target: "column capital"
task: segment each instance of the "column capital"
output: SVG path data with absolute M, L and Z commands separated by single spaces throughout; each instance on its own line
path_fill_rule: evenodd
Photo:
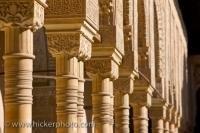
M 123 73 L 120 73 L 120 75 L 118 79 L 114 81 L 114 88 L 115 90 L 125 94 L 129 94 L 133 93 L 134 87 L 134 76 L 133 72 L 132 74 L 126 74 L 128 75 L 124 74 L 123 76 Z
M 93 59 L 92 57 L 92 59 L 86 62 L 85 64 L 87 73 L 92 76 L 94 73 L 95 75 L 98 74 L 105 78 L 110 78 L 114 80 L 116 80 L 118 77 L 119 71 L 118 64 L 114 61 L 110 59 L 104 59 L 98 58 L 100 59 Z
M 91 58 L 92 45 L 97 38 L 94 37 L 99 36 L 97 32 L 99 28 L 99 15 L 98 17 L 99 11 L 98 0 L 82 0 L 84 1 L 76 0 L 61 1 L 55 0 L 48 0 L 48 4 L 49 8 L 45 11 L 45 27 L 47 31 L 47 39 L 50 53 L 54 56 L 61 55 L 59 54 L 64 54 L 70 57 L 76 57 L 80 60 L 87 60 Z
M 130 95 L 130 100 L 131 104 L 135 105 L 144 106 L 150 107 L 152 104 L 152 98 L 153 88 L 150 86 L 142 86 L 138 87 L 139 86 L 135 87 L 133 93 L 131 97 Z
M 31 29 L 34 31 L 42 27 L 44 23 L 44 8 L 46 8 L 47 7 L 46 0 L 32 0 L 34 1 L 26 0 L 17 0 L 19 1 L 13 0 L 1 0 L 0 3 L 0 29 L 9 26 L 18 26 L 22 28 L 23 29 Z
M 166 113 L 167 109 L 166 102 L 162 99 L 157 98 L 153 98 L 152 101 L 152 106 L 150 108 L 150 117 L 154 119 L 165 119 L 166 117 Z
M 82 33 L 78 32 L 47 32 L 46 35 L 47 33 L 48 48 L 50 52 L 53 56 L 55 56 L 63 54 L 67 55 L 70 57 L 77 57 L 82 60 L 86 60 L 90 58 L 92 49 L 91 51 L 92 46 L 91 41 L 86 38 Z

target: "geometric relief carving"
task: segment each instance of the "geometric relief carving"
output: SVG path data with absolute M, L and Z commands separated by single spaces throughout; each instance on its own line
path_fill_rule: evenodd
M 20 23 L 32 17 L 33 15 L 33 9 L 32 11 L 33 6 L 30 4 L 33 4 L 29 1 L 25 0 L 15 1 L 17 0 L 1 0 L 0 5 L 0 20 L 2 20 L 6 22 L 13 22 Z
M 54 54 L 58 54 L 62 52 L 68 53 L 70 56 L 71 54 L 69 53 L 72 53 L 76 54 L 78 49 L 79 49 L 80 41 L 79 42 L 80 38 L 80 34 L 78 32 L 76 33 L 65 33 L 59 32 L 61 33 L 47 33 L 48 46 L 50 53 Z
M 159 76 L 159 78 L 163 77 L 164 72 L 165 56 L 164 58 L 165 54 L 164 37 L 164 32 L 162 18 L 161 10 L 157 3 L 155 2 L 154 6 L 155 18 L 155 44 L 156 42 L 155 46 L 155 50 L 156 66 L 156 75 L 157 79 Z
M 62 18 L 61 21 L 64 19 L 72 19 L 73 17 L 73 20 L 66 21 L 66 23 L 70 23 L 76 21 L 74 20 L 78 20 L 79 23 L 81 19 L 83 22 L 84 20 L 88 21 L 91 25 L 97 29 L 98 29 L 99 23 L 99 18 L 98 14 L 99 14 L 98 4 L 98 0 L 48 0 L 47 3 L 48 7 L 46 11 L 45 12 L 45 16 L 48 18 Z
M 86 10 L 86 20 L 90 23 L 97 29 L 99 29 L 99 14 L 98 16 L 99 12 L 98 0 L 86 0 L 86 5 L 87 3 Z
M 1 0 L 0 3 L 0 20 L 1 20 L 7 23 L 11 23 L 19 25 L 25 28 L 30 28 L 31 25 L 31 28 L 41 28 L 43 24 L 44 20 L 44 9 L 46 6 L 46 5 L 44 0 L 40 3 L 34 0 L 33 1 L 27 0 Z
M 118 66 L 114 61 L 113 61 L 109 59 L 105 59 L 101 60 L 90 60 L 85 63 L 86 67 L 86 71 L 90 73 L 97 73 L 103 76 L 107 76 L 111 77 L 110 76 L 115 79 L 116 78 L 118 77 L 118 71 L 119 73 Z
M 84 10 L 83 9 L 83 0 L 47 0 L 47 3 L 48 7 L 46 11 L 45 9 L 45 15 L 49 18 L 59 18 L 76 17 L 81 17 Z

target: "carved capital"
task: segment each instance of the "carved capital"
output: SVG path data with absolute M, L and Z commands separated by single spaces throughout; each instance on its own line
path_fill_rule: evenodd
M 71 57 L 77 57 L 81 60 L 86 60 L 90 58 L 91 56 L 91 51 L 92 45 L 90 41 L 83 35 L 78 32 L 47 32 L 47 36 L 48 46 L 50 53 L 55 56 L 61 54 L 65 54 Z
M 102 76 L 103 77 L 110 78 L 114 80 L 118 78 L 119 71 L 118 64 L 112 60 L 110 59 L 92 59 L 90 60 L 85 63 L 86 67 L 86 71 L 90 74 L 98 74 Z
M 152 104 L 152 98 L 153 88 L 152 88 L 149 86 L 143 86 L 139 87 L 135 87 L 133 93 L 131 97 L 130 95 L 130 100 L 131 104 L 135 105 L 135 104 L 137 105 L 150 107 Z
M 150 108 L 150 117 L 153 119 L 165 119 L 166 117 L 166 112 L 167 110 L 165 102 L 161 99 L 153 98 L 152 101 L 152 106 Z
M 17 25 L 23 28 L 27 29 L 31 28 L 33 30 L 37 30 L 37 29 L 42 27 L 44 23 L 44 8 L 47 7 L 46 3 L 46 0 L 32 0 L 34 1 L 26 0 L 17 0 L 19 1 L 13 0 L 1 0 L 0 3 L 0 21 L 1 21 L 7 25 Z
M 133 92 L 134 88 L 134 74 L 130 74 L 130 75 L 119 76 L 119 77 L 118 79 L 114 81 L 114 86 L 115 90 L 121 92 L 121 93 L 130 94 Z M 119 74 L 121 74 L 120 72 Z

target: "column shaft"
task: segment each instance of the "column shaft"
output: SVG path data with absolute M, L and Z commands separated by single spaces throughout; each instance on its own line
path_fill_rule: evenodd
M 170 133 L 175 133 L 175 124 L 171 123 L 170 126 Z
M 133 113 L 134 125 L 134 133 L 148 133 L 148 108 L 145 106 L 138 105 L 134 105 L 133 109 L 134 109 Z
M 163 119 L 156 119 L 152 118 L 152 132 L 155 133 L 164 133 L 164 124 Z
M 110 110 L 110 133 L 113 133 L 114 125 L 113 127 L 114 123 L 114 96 L 113 92 L 114 86 L 113 85 L 113 81 L 110 81 L 110 97 L 111 95 L 110 100 L 110 107 L 111 105 Z
M 169 126 L 169 121 L 165 121 L 164 124 L 164 133 L 169 133 L 169 129 L 170 131 Z
M 34 60 L 33 51 L 33 34 L 31 30 L 29 30 L 21 31 L 19 27 L 10 27 L 6 29 L 5 34 L 5 43 L 6 41 L 4 60 L 5 60 L 4 64 L 5 76 L 5 94 L 4 98 L 5 106 L 5 133 L 30 133 L 32 132 L 32 127 L 20 126 L 18 124 L 26 125 L 24 124 L 31 124 L 32 120 L 32 85 L 33 58 Z M 12 127 L 14 123 L 18 125 L 16 126 L 18 127 Z
M 58 55 L 60 56 L 56 56 L 56 73 L 57 77 L 56 82 L 56 100 L 57 106 L 56 110 L 57 116 L 57 123 L 58 121 L 61 125 L 61 127 L 57 128 L 57 133 L 77 133 L 77 114 L 78 90 L 78 77 L 77 73 L 78 69 L 78 61 L 76 57 L 70 58 L 66 55 Z M 65 126 L 62 125 L 63 122 Z M 64 127 L 66 126 L 71 126 L 69 127 Z
M 84 81 L 85 83 L 84 76 L 84 64 L 81 60 L 79 63 L 79 80 L 78 85 L 79 83 L 78 96 L 78 127 L 79 125 L 78 129 L 78 133 L 86 133 L 87 131 L 87 127 L 85 127 L 83 126 L 87 124 L 86 121 L 86 115 L 84 107 Z
M 115 133 L 129 133 L 129 94 L 119 93 L 115 93 Z
M 92 98 L 93 110 L 93 120 L 95 124 L 94 131 L 96 133 L 106 133 L 110 132 L 110 117 L 111 107 L 110 100 L 111 102 L 110 87 L 110 78 L 104 78 L 97 74 L 98 75 L 93 76 L 93 83 L 92 81 L 93 88 L 92 92 L 93 94 Z

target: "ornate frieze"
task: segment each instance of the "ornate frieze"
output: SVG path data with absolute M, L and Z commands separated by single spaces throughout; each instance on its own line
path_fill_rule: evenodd
M 39 0 L 30 1 L 28 0 L 17 0 L 19 1 L 11 0 L 1 0 L 0 3 L 0 21 L 4 21 L 3 22 L 8 24 L 9 23 L 13 25 L 18 25 L 22 27 L 23 28 L 33 28 L 33 30 L 37 29 L 42 27 L 44 22 L 44 8 L 47 7 L 44 0 L 43 1 Z
M 77 22 L 78 23 L 82 22 L 86 20 L 89 24 L 96 29 L 98 29 L 99 25 L 99 16 L 98 18 L 99 10 L 98 1 L 96 0 L 49 0 L 47 1 L 48 7 L 46 11 L 44 12 L 48 22 L 48 19 L 53 19 L 57 18 L 58 19 L 60 23 L 68 23 L 68 24 Z

